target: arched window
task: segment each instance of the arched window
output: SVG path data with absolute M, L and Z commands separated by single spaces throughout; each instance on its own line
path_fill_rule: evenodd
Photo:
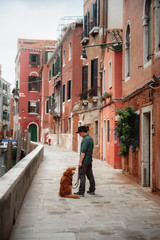
M 148 62 L 149 60 L 150 62 L 152 51 L 152 15 L 151 0 L 144 0 L 144 5 L 143 16 L 143 20 L 144 36 L 144 64 Z
M 130 25 L 128 22 L 127 26 L 126 31 L 125 48 L 125 80 L 128 80 L 130 77 L 130 48 L 131 38 L 130 29 Z

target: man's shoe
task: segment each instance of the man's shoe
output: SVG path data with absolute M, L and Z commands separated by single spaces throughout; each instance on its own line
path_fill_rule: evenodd
M 87 193 L 91 195 L 95 195 L 95 192 L 91 191 L 87 191 Z
M 83 194 L 79 192 L 73 194 L 77 195 L 81 197 L 84 197 L 84 194 Z

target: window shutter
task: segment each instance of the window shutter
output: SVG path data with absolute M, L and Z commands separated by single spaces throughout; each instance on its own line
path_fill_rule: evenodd
M 91 21 L 95 20 L 94 19 L 94 4 L 92 2 L 91 7 Z
M 39 102 L 36 102 L 36 113 L 39 113 Z
M 40 65 L 40 58 L 39 54 L 37 54 L 36 59 L 36 65 Z
M 28 114 L 30 111 L 30 102 L 28 102 Z
M 94 22 L 94 26 L 97 26 L 97 3 L 95 3 L 94 6 L 94 20 L 93 18 Z
M 31 91 L 31 76 L 29 76 L 28 79 L 28 91 Z
M 82 71 L 83 71 L 82 76 L 82 92 L 86 90 L 88 90 L 88 66 L 83 66 Z
M 91 60 L 91 72 L 92 70 L 91 75 L 92 73 L 91 77 L 92 75 L 91 83 L 91 87 L 94 88 L 94 95 L 97 96 L 97 85 L 98 71 L 98 59 L 93 59 L 95 60 Z
M 54 77 L 54 64 L 52 64 L 52 77 Z
M 46 50 L 45 53 L 45 65 L 47 62 L 48 52 Z
M 140 117 L 139 115 L 136 115 L 134 125 L 134 137 L 135 147 L 139 147 L 139 131 Z
M 55 99 L 54 92 L 52 95 L 52 106 L 54 103 Z
M 51 104 L 51 96 L 49 96 L 49 98 L 48 105 L 50 106 L 48 106 L 50 110 Z
M 62 102 L 65 102 L 65 85 L 63 85 L 62 88 Z
M 67 83 L 67 100 L 71 99 L 71 81 L 70 79 Z
M 97 0 L 97 26 L 99 26 L 100 16 L 100 2 L 101 1 Z

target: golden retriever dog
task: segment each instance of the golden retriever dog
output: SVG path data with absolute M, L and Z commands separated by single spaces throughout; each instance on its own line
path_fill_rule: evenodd
M 70 198 L 74 198 L 78 199 L 81 198 L 77 195 L 73 195 L 72 192 L 72 179 L 76 169 L 75 167 L 68 167 L 65 172 L 64 172 L 60 181 L 60 185 L 59 196 L 61 197 Z

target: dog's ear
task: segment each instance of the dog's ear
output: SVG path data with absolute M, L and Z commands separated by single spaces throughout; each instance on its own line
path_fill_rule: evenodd
M 66 173 L 69 173 L 71 170 L 69 166 L 66 170 Z

